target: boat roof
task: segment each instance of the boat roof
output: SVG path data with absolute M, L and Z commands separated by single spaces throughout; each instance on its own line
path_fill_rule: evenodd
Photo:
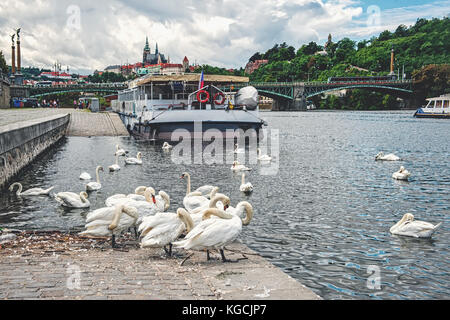
M 168 84 L 169 82 L 180 81 L 195 83 L 198 83 L 200 78 L 201 74 L 193 73 L 187 73 L 189 74 L 171 75 L 156 75 L 146 76 L 135 80 L 135 86 L 140 86 L 151 83 L 164 83 Z M 204 83 L 219 84 L 242 83 L 249 83 L 249 77 L 234 76 L 224 75 L 212 75 L 204 74 Z
M 432 101 L 437 101 L 446 100 L 450 100 L 450 94 L 446 94 L 439 97 L 429 98 L 428 98 L 425 100 Z

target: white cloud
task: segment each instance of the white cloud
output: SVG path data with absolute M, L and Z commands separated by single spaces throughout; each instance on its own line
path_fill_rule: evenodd
M 171 62 L 181 62 L 185 55 L 193 62 L 231 68 L 243 67 L 251 55 L 257 51 L 264 52 L 275 44 L 285 42 L 297 48 L 309 41 L 324 42 L 330 31 L 335 39 L 345 37 L 368 37 L 385 29 L 392 29 L 402 23 L 412 23 L 419 17 L 437 16 L 439 12 L 450 12 L 450 0 L 419 6 L 382 11 L 382 25 L 373 27 L 365 25 L 367 16 L 359 2 L 351 0 L 259 0 L 212 0 L 205 3 L 193 0 L 157 1 L 120 0 L 102 1 L 81 0 L 76 2 L 51 0 L 46 1 L 4 0 L 0 3 L 0 44 L 6 58 L 10 61 L 10 37 L 14 28 L 21 27 L 22 53 L 23 66 L 49 67 L 57 60 L 64 66 L 69 65 L 72 71 L 89 73 L 96 69 L 102 69 L 108 65 L 141 61 L 145 37 L 148 36 L 153 51 L 157 41 L 160 51 L 171 58 Z M 73 28 L 73 20 L 68 8 L 74 5 L 80 8 L 80 29 Z

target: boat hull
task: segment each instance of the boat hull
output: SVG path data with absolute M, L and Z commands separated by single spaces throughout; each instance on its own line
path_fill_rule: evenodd
M 265 122 L 262 119 L 258 118 L 257 113 L 240 110 L 229 111 L 221 110 L 190 110 L 186 111 L 176 111 L 162 112 L 153 116 L 150 120 L 145 120 L 139 119 L 135 116 L 127 114 L 119 113 L 122 120 L 131 134 L 139 139 L 150 140 L 179 140 L 181 137 L 195 139 L 211 139 L 218 136 L 222 138 L 229 139 L 237 138 L 242 134 L 248 137 L 257 136 Z

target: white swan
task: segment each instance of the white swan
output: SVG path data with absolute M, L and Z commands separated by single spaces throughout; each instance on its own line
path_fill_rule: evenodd
M 199 187 L 195 190 L 192 192 L 199 193 L 200 193 L 200 195 L 211 199 L 212 192 L 217 188 L 216 193 L 219 189 L 219 188 L 215 186 L 209 185 L 204 185 L 200 187 Z M 191 178 L 189 173 L 185 172 L 181 175 L 181 177 L 182 179 L 187 178 L 187 190 L 186 194 L 187 196 L 190 192 L 191 194 Z
M 205 210 L 202 221 L 187 234 L 184 239 L 173 243 L 178 248 L 190 249 L 197 250 L 204 250 L 219 249 L 223 262 L 227 262 L 231 261 L 225 258 L 223 250 L 225 246 L 233 242 L 238 237 L 242 230 L 242 226 L 249 224 L 253 216 L 253 208 L 248 202 L 245 206 L 246 214 L 245 220 L 235 215 L 230 214 L 216 208 L 212 208 Z M 210 215 L 215 215 L 221 219 L 210 219 Z M 207 250 L 207 256 L 209 260 L 209 253 Z
M 79 179 L 84 180 L 89 180 L 91 179 L 91 175 L 90 174 L 86 172 L 82 172 L 79 177 Z
M 99 171 L 103 171 L 103 167 L 99 166 L 97 166 L 96 171 L 96 182 L 90 182 L 87 184 L 86 185 L 86 191 L 93 191 L 101 189 L 101 185 L 99 175 Z
M 138 152 L 136 158 L 130 157 L 125 158 L 125 163 L 131 165 L 140 165 L 144 162 L 142 160 L 142 156 L 141 152 Z
M 109 171 L 112 172 L 117 171 L 121 169 L 120 165 L 118 163 L 118 159 L 119 155 L 116 154 L 115 156 L 116 162 L 115 160 L 115 164 L 108 166 Z
M 122 204 L 120 204 L 114 207 L 106 207 L 98 209 L 88 213 L 86 220 L 85 231 L 79 233 L 80 235 L 85 236 L 103 237 L 108 236 L 112 236 L 112 247 L 116 247 L 115 240 L 115 236 L 119 235 L 129 228 L 135 226 L 138 216 L 137 209 L 133 207 Z M 127 215 L 123 215 L 124 212 Z
M 383 152 L 379 152 L 376 156 L 375 158 L 376 162 L 377 160 L 388 161 L 397 161 L 402 160 L 399 157 L 393 154 L 384 155 L 384 153 Z
M 390 228 L 390 232 L 396 235 L 409 236 L 417 238 L 430 238 L 435 231 L 442 225 L 442 222 L 436 225 L 426 222 L 414 220 L 414 216 L 410 213 L 406 213 L 399 222 Z
M 145 199 L 144 201 L 138 201 L 127 197 L 114 199 L 110 199 L 107 205 L 110 207 L 115 206 L 120 204 L 129 206 L 134 207 L 137 209 L 139 216 L 138 221 L 137 219 L 136 225 L 139 225 L 144 217 L 153 215 L 164 210 L 160 210 L 161 208 L 164 209 L 164 204 L 158 204 L 155 195 L 155 190 L 151 187 L 147 187 L 144 193 Z
M 204 196 L 210 199 L 211 199 L 211 196 L 215 193 L 213 192 L 218 192 L 219 188 L 219 187 L 214 186 L 210 185 L 204 185 L 202 186 L 197 188 L 194 192 L 199 192 Z
M 248 194 L 252 192 L 253 190 L 253 185 L 249 182 L 246 183 L 245 180 L 245 173 L 242 173 L 241 185 L 240 186 L 240 191 L 246 194 Z
M 116 146 L 116 150 L 115 155 L 123 156 L 129 152 L 127 151 L 126 151 L 123 149 L 119 147 L 121 146 L 117 145 Z
M 168 150 L 172 149 L 174 147 L 167 142 L 164 142 L 162 148 L 162 149 L 167 151 Z
M 250 171 L 253 169 L 246 167 L 247 166 L 241 164 L 237 161 L 234 161 L 231 168 L 230 168 L 231 170 L 236 172 L 237 171 Z
M 23 187 L 21 183 L 17 182 L 14 183 L 9 186 L 9 191 L 12 192 L 13 191 L 15 186 L 17 185 L 18 186 L 18 190 L 16 191 L 16 195 L 21 196 L 32 196 L 49 195 L 50 191 L 55 188 L 54 187 L 54 186 L 47 189 L 37 188 L 32 188 L 22 192 Z
M 236 154 L 240 154 L 245 153 L 245 149 L 243 148 L 239 148 L 239 145 L 236 143 L 235 142 L 234 149 L 234 153 Z
M 144 186 L 140 186 L 135 189 L 135 193 L 126 195 L 124 194 L 116 194 L 109 197 L 105 200 L 105 205 L 109 207 L 109 206 L 113 206 L 119 202 L 121 202 L 119 200 L 129 199 L 139 201 L 146 201 L 144 194 L 145 190 L 148 187 Z
M 189 233 L 194 227 L 194 223 L 188 212 L 182 208 L 178 208 L 177 213 L 168 212 L 158 213 L 153 216 L 144 217 L 139 227 L 139 231 L 141 234 L 141 248 L 154 247 L 163 247 L 167 254 L 170 256 L 172 255 L 172 243 L 179 238 L 179 237 L 185 230 Z M 169 244 L 169 251 L 164 247 Z
M 227 208 L 224 208 L 224 211 L 230 214 L 232 214 L 241 218 L 245 217 L 244 216 L 244 212 L 246 211 L 246 207 L 251 206 L 251 205 L 249 202 L 245 201 L 240 201 L 236 206 L 236 207 L 231 206 L 227 206 Z
M 393 173 L 392 178 L 399 180 L 408 180 L 409 176 L 410 178 L 411 173 L 402 166 L 401 166 L 399 170 L 399 171 Z
M 88 199 L 88 195 L 87 193 L 83 191 L 78 194 L 71 192 L 60 192 L 55 195 L 55 200 L 59 202 L 62 206 L 70 208 L 85 208 L 90 207 L 90 203 Z
M 257 159 L 260 161 L 271 161 L 272 159 L 272 157 L 267 155 L 268 154 L 261 154 L 261 149 L 259 148 L 257 148 L 257 152 L 258 154 Z
M 203 214 L 207 209 L 213 208 L 223 210 L 227 210 L 230 204 L 230 199 L 226 195 L 220 194 L 215 196 L 207 203 L 201 204 L 203 205 L 194 209 L 195 210 L 188 211 L 190 214 L 193 220 L 195 225 L 199 224 L 202 220 Z

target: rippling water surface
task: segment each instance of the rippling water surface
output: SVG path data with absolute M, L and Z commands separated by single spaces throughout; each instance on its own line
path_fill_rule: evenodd
M 91 209 L 102 207 L 105 199 L 114 193 L 133 193 L 136 186 L 146 185 L 167 191 L 171 195 L 171 211 L 181 205 L 186 189 L 186 182 L 179 177 L 183 171 L 191 172 L 193 188 L 205 184 L 214 184 L 231 197 L 233 205 L 242 200 L 249 200 L 255 208 L 254 219 L 240 237 L 243 242 L 326 299 L 448 299 L 450 295 L 449 259 L 450 231 L 450 122 L 445 120 L 414 119 L 411 112 L 336 112 L 280 113 L 262 113 L 270 129 L 279 129 L 279 171 L 277 175 L 260 175 L 257 164 L 247 178 L 256 188 L 249 198 L 239 193 L 240 177 L 231 172 L 229 164 L 199 165 L 179 165 L 172 163 L 170 154 L 162 152 L 161 146 L 128 138 L 94 137 L 90 138 L 68 137 L 28 167 L 16 180 L 23 182 L 24 188 L 56 186 L 55 191 L 82 191 L 85 183 L 77 179 L 82 171 L 88 171 L 94 177 L 97 164 L 106 167 L 116 161 L 113 155 L 117 142 L 134 155 L 139 151 L 143 153 L 144 166 L 125 166 L 121 160 L 122 169 L 116 173 L 101 172 L 102 190 L 90 194 Z M 0 226 L 24 229 L 79 230 L 83 228 L 86 210 L 65 210 L 51 197 L 18 197 L 4 189 L 0 199 Z M 388 229 L 407 212 L 414 213 L 415 219 L 444 224 L 430 240 L 392 236 Z M 375 162 L 374 157 L 380 151 L 393 152 L 405 160 L 399 162 Z M 413 173 L 409 182 L 397 182 L 390 177 L 401 165 Z M 379 274 L 380 288 L 370 281 Z

